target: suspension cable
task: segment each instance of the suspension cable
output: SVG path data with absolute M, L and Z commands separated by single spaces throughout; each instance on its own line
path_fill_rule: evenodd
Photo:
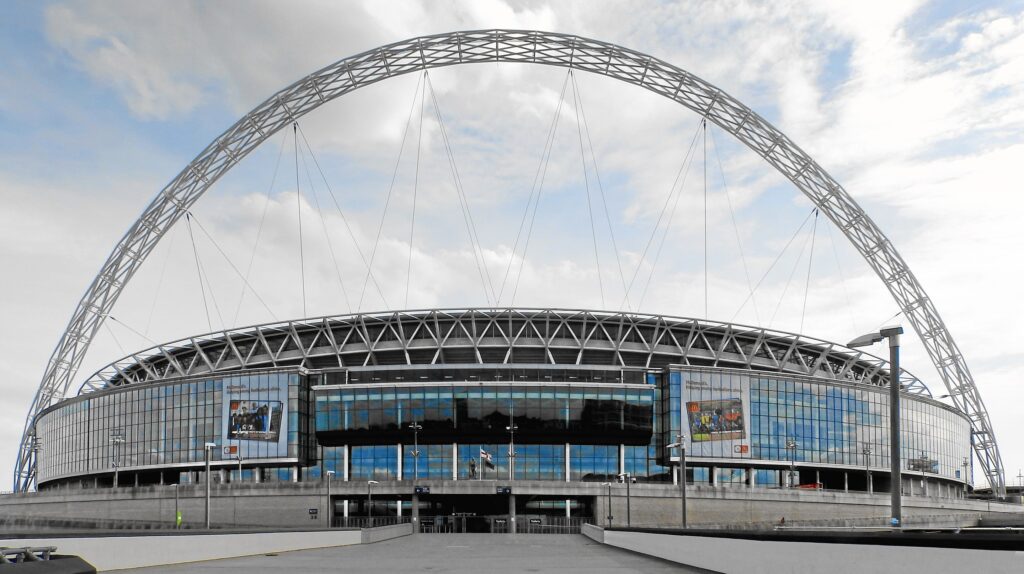
M 271 195 L 274 188 L 287 138 L 286 137 L 286 131 L 282 138 L 270 185 L 268 186 L 256 236 L 243 279 L 243 283 L 236 308 L 231 325 L 237 325 L 240 312 L 246 291 L 248 280 L 251 274 L 254 263 L 255 256 L 262 236 L 262 231 L 271 201 Z
M 364 279 L 357 306 L 357 311 L 361 311 L 368 282 L 372 274 L 372 267 L 375 260 L 383 228 L 393 192 L 405 146 L 416 102 L 415 93 L 419 91 L 420 85 L 426 75 L 425 72 L 418 76 L 416 87 L 403 134 L 385 201 L 385 203 L 367 266 L 367 273 Z M 383 291 L 381 295 L 383 300 Z
M 200 288 L 209 330 L 211 332 L 213 331 L 212 326 L 212 322 L 210 318 L 209 308 L 207 302 L 205 289 L 203 283 L 203 277 L 199 261 L 199 257 L 195 242 L 194 236 L 191 225 L 191 215 L 186 212 L 186 222 L 196 265 Z
M 325 237 L 338 282 L 343 296 L 347 312 L 351 313 L 351 304 L 342 277 L 333 245 L 321 206 L 319 202 L 318 193 L 315 186 L 307 163 L 305 154 L 301 154 L 301 159 L 302 163 L 316 211 L 320 220 L 323 233 Z M 312 156 L 311 150 L 308 150 Z
M 572 81 L 579 100 L 579 111 L 583 121 L 584 133 L 585 133 L 600 194 L 606 223 L 611 241 L 621 285 L 624 293 L 626 292 L 626 286 L 623 269 L 615 235 L 599 170 L 595 152 L 590 133 L 584 106 L 582 100 L 582 95 L 579 91 L 575 75 L 572 75 Z M 627 311 L 632 310 L 627 296 L 625 304 Z
M 412 211 L 410 221 L 409 248 L 408 252 L 406 285 L 405 292 L 404 307 L 408 308 L 408 303 L 411 278 L 411 272 L 416 214 L 418 185 L 422 144 L 424 105 L 424 100 L 426 88 L 426 82 L 424 82 L 420 92 L 420 108 L 415 165 L 412 201 Z
M 682 178 L 678 186 L 674 185 L 673 189 L 676 189 L 674 201 L 657 249 L 645 284 L 638 302 L 638 308 L 641 308 L 647 292 L 652 282 L 654 273 L 660 259 L 661 254 L 672 224 L 676 210 L 684 191 L 686 182 L 695 157 L 696 136 L 692 141 L 685 157 L 682 172 Z
M 540 194 L 550 157 L 550 151 L 557 128 L 558 121 L 564 100 L 565 91 L 568 85 L 569 75 L 567 71 L 560 93 L 559 100 L 550 124 L 541 156 L 531 187 L 530 192 L 519 227 L 500 288 L 498 296 L 499 302 L 503 296 L 505 288 L 521 237 L 533 205 L 535 192 L 539 203 Z M 520 265 L 519 275 L 523 266 Z M 540 181 L 540 187 L 537 186 Z
M 768 325 L 769 329 L 774 324 L 774 320 L 777 314 L 780 309 L 797 270 L 803 255 L 810 241 L 810 235 L 804 239 L 801 245 L 801 248 L 794 262 L 793 267 L 778 301 L 774 311 L 769 321 Z M 816 223 L 817 217 L 817 208 L 812 211 Z
M 812 228 L 810 249 L 808 261 L 807 275 L 806 277 L 804 298 L 801 316 L 800 328 L 799 333 L 803 333 L 803 329 L 807 303 L 812 266 L 816 235 L 816 230 L 818 223 L 818 211 L 816 210 Z
M 719 150 L 714 134 L 713 128 L 709 133 L 713 150 L 716 158 L 722 183 L 723 189 L 727 202 L 731 221 L 740 255 L 746 281 L 757 324 L 761 323 L 756 299 L 753 295 L 753 287 L 750 276 L 749 269 L 737 223 L 728 185 L 726 180 Z
M 469 202 L 465 192 L 454 156 L 453 148 L 449 138 L 443 117 L 430 76 L 425 73 L 425 82 L 431 93 L 431 102 L 437 119 L 442 140 L 447 156 L 450 169 L 468 235 L 487 303 L 491 305 L 492 300 L 496 302 L 497 298 L 489 271 L 486 265 L 486 259 L 472 215 Z M 488 295 L 488 286 L 491 290 Z M 477 257 L 479 250 L 479 260 Z
M 697 138 L 700 134 L 700 124 L 698 124 L 679 169 L 676 174 L 675 178 L 666 196 L 657 220 L 646 243 L 629 282 L 622 302 L 619 306 L 620 310 L 624 305 L 627 297 L 632 290 L 645 259 L 663 219 L 676 188 L 684 172 L 692 150 Z
M 703 158 L 702 162 L 703 174 L 703 236 L 704 258 L 704 315 L 705 319 L 709 319 L 708 304 L 709 295 L 708 290 L 708 203 L 707 176 L 707 121 L 705 117 L 702 122 L 703 138 Z
M 105 328 L 114 341 L 117 346 L 122 354 L 127 357 L 128 353 L 116 335 L 110 327 L 109 323 L 105 321 L 101 322 Z
M 325 186 L 340 216 L 348 234 L 363 264 L 367 269 L 367 274 L 369 278 L 373 283 L 386 308 L 390 307 L 376 277 L 370 269 L 370 265 L 352 229 L 344 212 L 341 208 L 339 203 L 328 181 L 324 172 L 319 163 L 315 153 L 311 147 L 300 125 L 298 131 L 313 162 L 318 171 Z M 357 311 L 361 308 L 357 307 Z
M 598 282 L 602 308 L 606 308 L 598 244 L 596 234 L 596 228 L 594 220 L 590 189 L 583 140 L 581 120 L 580 119 L 578 91 L 575 80 L 573 80 L 573 103 L 577 128 L 581 162 L 585 186 L 586 198 L 592 238 L 598 277 Z M 569 71 L 570 77 L 574 76 L 571 68 Z
M 303 317 L 307 317 L 306 287 L 305 278 L 304 251 L 301 208 L 302 210 L 302 199 L 300 187 L 299 171 L 298 152 L 297 122 L 293 122 L 293 134 L 295 154 L 295 172 L 298 226 L 301 286 L 302 299 Z
M 173 248 L 176 237 L 174 234 L 168 234 L 171 236 L 168 243 L 162 267 L 159 275 L 158 282 L 147 319 L 145 328 L 145 332 L 148 333 L 150 328 L 162 287 L 167 267 L 173 252 Z
M 143 339 L 149 343 L 153 345 L 157 345 L 158 343 L 148 337 L 144 334 L 133 328 L 129 325 L 113 316 L 108 314 L 107 318 L 119 324 L 129 331 Z
M 837 250 L 833 235 L 831 231 L 831 226 L 826 222 L 825 227 L 831 248 L 841 280 L 841 284 L 843 292 L 845 305 L 852 332 L 861 332 L 857 327 L 857 323 L 854 314 L 846 278 Z
M 751 299 L 764 281 L 771 272 L 792 243 L 802 230 L 815 212 L 817 208 L 811 210 L 772 263 L 761 277 L 751 292 L 744 300 L 730 319 L 730 323 L 735 321 L 737 316 Z
M 244 286 L 248 288 L 268 312 L 275 321 L 278 318 L 251 284 L 243 275 L 201 222 L 193 213 L 187 213 L 191 218 L 224 259 L 232 270 L 243 280 Z M 215 298 L 213 298 L 212 285 L 210 289 L 215 308 L 217 308 L 217 304 Z M 208 276 L 206 281 L 209 283 Z

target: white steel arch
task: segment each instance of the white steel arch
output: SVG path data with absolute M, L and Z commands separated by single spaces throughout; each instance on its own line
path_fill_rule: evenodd
M 469 63 L 520 62 L 566 67 L 619 79 L 667 97 L 700 114 L 747 145 L 801 190 L 844 234 L 881 279 L 924 344 L 956 407 L 965 412 L 971 421 L 973 449 L 989 483 L 1000 496 L 1005 493 L 1002 463 L 988 413 L 962 354 L 925 291 L 887 237 L 834 178 L 785 135 L 751 109 L 713 85 L 680 68 L 646 54 L 612 44 L 571 35 L 535 31 L 489 30 L 457 32 L 419 37 L 383 46 L 339 61 L 309 75 L 271 96 L 214 140 L 158 194 L 120 240 L 79 303 L 50 360 L 26 418 L 14 475 L 14 490 L 29 490 L 35 474 L 33 425 L 36 414 L 63 399 L 92 340 L 123 289 L 167 230 L 224 174 L 271 135 L 325 103 L 357 89 L 388 78 L 425 69 Z

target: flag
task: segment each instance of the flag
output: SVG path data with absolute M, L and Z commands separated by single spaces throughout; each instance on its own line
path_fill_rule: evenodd
M 480 457 L 483 464 L 488 468 L 494 469 L 495 467 L 492 459 L 492 455 L 483 449 L 481 447 L 480 452 Z

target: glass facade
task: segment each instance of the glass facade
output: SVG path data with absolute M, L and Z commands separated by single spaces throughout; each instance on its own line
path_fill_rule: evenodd
M 670 381 L 678 375 L 683 390 L 681 402 L 686 415 L 687 457 L 793 462 L 883 468 L 889 467 L 889 395 L 884 388 L 849 386 L 830 381 L 766 375 L 754 372 L 699 369 L 680 369 L 671 372 Z M 963 459 L 970 457 L 970 427 L 964 416 L 939 403 L 915 397 L 905 397 L 901 402 L 901 445 L 904 470 L 921 472 L 953 479 L 960 479 Z M 674 428 L 668 434 L 674 437 L 678 431 Z
M 308 385 L 299 373 L 264 372 L 238 376 L 187 381 L 113 390 L 67 401 L 41 415 L 37 423 L 39 481 L 70 475 L 109 473 L 115 468 L 196 466 L 205 462 L 205 443 L 217 444 L 211 451 L 211 461 L 236 460 L 241 453 L 243 460 L 268 459 L 297 461 L 307 458 L 312 439 L 309 417 Z
M 462 385 L 412 383 L 407 385 L 350 385 L 315 388 L 316 433 L 323 444 L 377 442 L 386 437 L 399 440 L 412 439 L 408 426 L 414 421 L 422 425 L 421 437 L 505 440 L 508 435 L 507 427 L 514 422 L 517 434 L 532 443 L 565 442 L 568 435 L 585 442 L 648 443 L 653 431 L 655 388 L 647 385 L 547 385 L 526 383 Z
M 242 480 L 321 480 L 324 471 L 334 471 L 334 480 L 441 480 L 509 477 L 510 424 L 515 426 L 515 480 L 608 481 L 625 471 L 638 481 L 672 481 L 676 451 L 664 448 L 681 433 L 687 437 L 688 479 L 698 484 L 786 486 L 791 465 L 796 476 L 815 482 L 815 472 L 839 469 L 839 488 L 843 488 L 843 472 L 870 468 L 881 473 L 889 464 L 888 392 L 883 388 L 815 378 L 753 371 L 672 366 L 643 373 L 594 369 L 519 369 L 482 366 L 473 368 L 395 369 L 312 372 L 281 370 L 119 388 L 68 400 L 47 411 L 37 420 L 39 483 L 78 476 L 109 475 L 115 466 L 125 471 L 168 470 L 168 480 L 192 481 L 204 462 L 204 443 L 216 443 L 211 459 L 236 479 L 238 457 L 245 462 Z M 930 399 L 907 396 L 902 403 L 904 471 L 962 481 L 963 460 L 970 457 L 970 425 L 963 415 Z M 412 422 L 420 423 L 418 460 L 413 455 Z

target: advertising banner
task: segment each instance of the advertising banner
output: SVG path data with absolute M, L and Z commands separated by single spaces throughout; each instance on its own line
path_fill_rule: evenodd
M 288 374 L 282 373 L 265 374 L 231 378 L 224 380 L 222 450 L 224 459 L 276 458 L 287 456 L 287 434 Z
M 742 401 L 739 397 L 720 400 L 693 401 L 686 404 L 691 440 L 696 442 L 744 439 L 745 433 Z

